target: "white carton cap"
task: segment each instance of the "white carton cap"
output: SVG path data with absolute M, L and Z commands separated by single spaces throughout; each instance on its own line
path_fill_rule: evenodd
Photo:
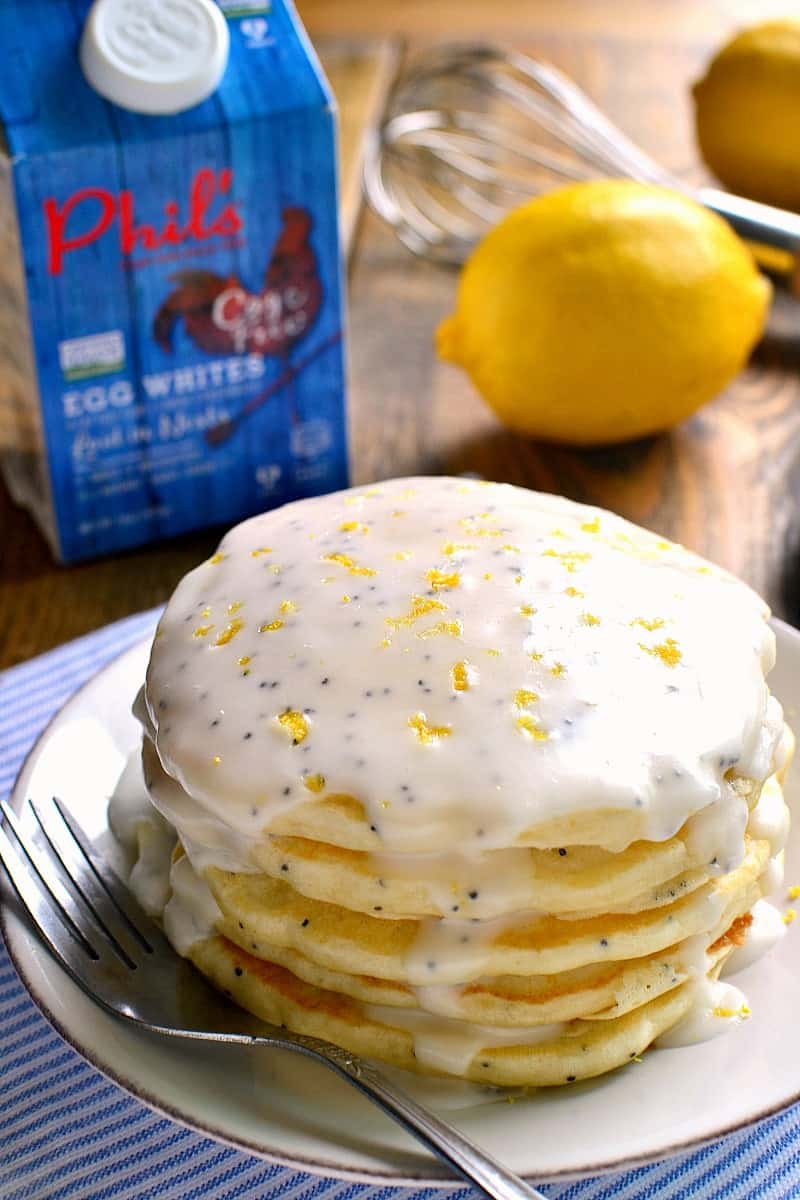
M 229 50 L 229 27 L 214 0 L 95 0 L 84 27 L 80 45 L 80 63 L 87 81 L 102 96 L 120 106 L 135 112 L 150 114 L 173 114 L 200 103 L 215 91 L 225 71 Z

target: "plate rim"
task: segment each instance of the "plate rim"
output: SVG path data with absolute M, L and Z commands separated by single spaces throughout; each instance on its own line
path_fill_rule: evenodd
M 367 1167 L 349 1168 L 318 1155 L 312 1159 L 283 1154 L 279 1150 L 250 1141 L 244 1136 L 235 1138 L 225 1131 L 191 1116 L 161 1099 L 154 1093 L 118 1073 L 89 1046 L 79 1045 L 70 1029 L 53 1013 L 32 982 L 21 958 L 14 950 L 7 922 L 8 905 L 0 900 L 0 931 L 11 962 L 24 988 L 37 1009 L 59 1036 L 90 1066 L 125 1092 L 156 1113 L 233 1149 L 248 1153 L 266 1162 L 341 1181 L 377 1185 L 440 1188 L 458 1186 L 462 1182 L 440 1166 L 434 1155 L 418 1172 L 405 1170 L 393 1171 L 390 1166 L 373 1169 Z M 783 1101 L 719 1128 L 713 1134 L 672 1142 L 656 1151 L 542 1174 L 521 1174 L 522 1178 L 539 1183 L 566 1182 L 592 1176 L 633 1169 L 660 1161 L 676 1154 L 697 1150 L 731 1134 L 758 1124 L 786 1110 L 800 1100 L 800 1077 L 796 1093 Z M 139 640 L 117 653 L 88 677 L 54 712 L 23 758 L 9 796 L 9 803 L 16 812 L 23 801 L 23 788 L 56 723 L 62 720 L 87 689 L 97 684 L 105 674 L 113 672 L 126 656 L 133 656 L 151 644 L 151 637 Z M 769 623 L 782 635 L 797 641 L 800 655 L 800 630 L 773 616 Z M 66 973 L 42 945 L 49 960 L 59 972 Z M 23 925 L 26 919 L 16 911 L 14 917 Z

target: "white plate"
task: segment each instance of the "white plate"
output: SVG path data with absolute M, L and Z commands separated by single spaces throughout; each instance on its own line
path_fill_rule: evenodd
M 625 1166 L 701 1143 L 783 1108 L 800 1096 L 800 1021 L 800 921 L 770 955 L 735 978 L 747 994 L 753 1017 L 728 1035 L 697 1046 L 648 1052 L 643 1059 L 597 1081 L 543 1091 L 511 1104 L 474 1098 L 455 1102 L 447 1090 L 427 1090 L 428 1101 L 517 1172 L 540 1180 Z M 315 1172 L 372 1182 L 438 1184 L 446 1178 L 438 1163 L 362 1097 L 322 1068 L 286 1053 L 155 1039 L 113 1020 L 93 1005 L 54 964 L 11 912 L 4 912 L 4 930 L 12 958 L 36 1002 L 67 1040 L 96 1067 L 150 1106 L 216 1138 L 267 1158 Z M 106 803 L 127 754 L 138 742 L 138 729 L 128 710 L 144 673 L 147 648 L 139 645 L 113 662 L 68 702 L 34 748 L 18 780 L 12 802 L 58 794 L 73 810 L 89 833 L 107 847 Z M 770 682 L 792 721 L 800 707 L 800 634 L 778 622 L 778 664 Z M 787 881 L 800 883 L 800 830 L 796 830 L 787 852 Z M 799 790 L 794 779 L 789 786 L 790 803 Z

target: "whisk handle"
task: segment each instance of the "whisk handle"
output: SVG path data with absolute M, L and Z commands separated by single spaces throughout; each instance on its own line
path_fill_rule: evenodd
M 800 251 L 800 215 L 711 188 L 702 188 L 697 194 L 698 199 L 707 207 L 723 216 L 744 239 L 786 251 L 796 257 Z

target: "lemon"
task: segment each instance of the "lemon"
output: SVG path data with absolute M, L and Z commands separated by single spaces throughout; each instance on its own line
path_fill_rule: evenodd
M 696 130 L 702 155 L 713 172 L 729 188 L 745 196 L 787 208 L 800 209 L 800 155 L 797 138 L 800 125 L 800 20 L 781 20 L 761 24 L 743 31 L 720 50 L 708 67 L 706 75 L 694 87 Z
M 686 197 L 666 189 L 620 180 L 580 183 L 541 196 L 512 212 L 481 242 L 465 265 L 459 281 L 456 310 L 437 329 L 437 348 L 441 358 L 461 365 L 501 420 L 514 431 L 549 440 L 591 445 L 627 440 L 666 429 L 688 416 L 726 384 L 745 362 L 762 329 L 771 295 L 770 284 L 758 274 L 749 251 L 722 219 Z

